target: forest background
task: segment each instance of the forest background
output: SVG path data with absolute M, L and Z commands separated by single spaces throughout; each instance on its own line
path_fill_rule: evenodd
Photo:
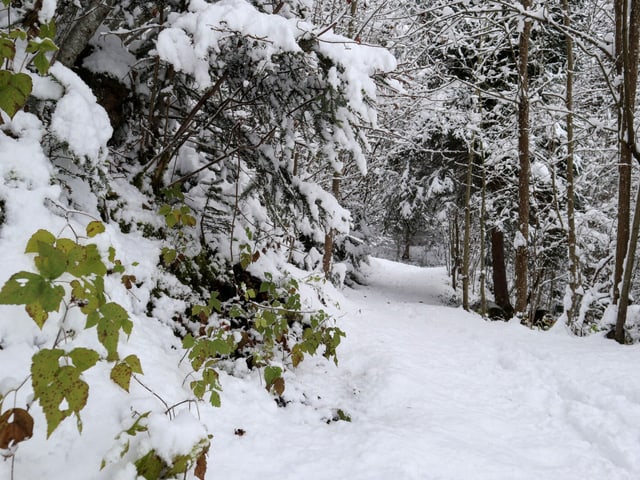
M 545 328 L 557 320 L 579 336 L 605 331 L 622 344 L 640 339 L 640 319 L 628 305 L 639 296 L 635 254 L 640 226 L 640 189 L 634 200 L 639 155 L 635 125 L 640 3 L 602 0 L 442 2 L 269 0 L 115 1 L 2 1 L 0 40 L 0 138 L 4 149 L 0 195 L 5 236 L 17 254 L 34 255 L 36 272 L 26 256 L 19 272 L 6 272 L 0 302 L 32 318 L 37 329 L 52 330 L 27 359 L 34 394 L 44 409 L 49 436 L 67 416 L 79 416 L 89 393 L 82 373 L 101 362 L 110 362 L 110 378 L 125 391 L 143 368 L 134 352 L 122 359 L 117 347 L 132 330 L 134 315 L 148 315 L 169 326 L 182 341 L 195 374 L 190 384 L 195 397 L 219 403 L 217 370 L 224 359 L 246 359 L 249 368 L 261 369 L 267 388 L 278 396 L 284 391 L 283 370 L 318 352 L 334 360 L 343 333 L 320 307 L 308 310 L 304 300 L 326 280 L 339 284 L 362 281 L 361 268 L 371 253 L 385 252 L 411 262 L 419 246 L 427 263 L 445 263 L 463 308 L 505 320 L 517 315 L 527 326 Z M 197 437 L 183 460 L 161 458 L 150 450 L 135 467 L 182 473 L 203 461 L 209 441 Z M 31 417 L 27 410 L 3 407 L 4 448 L 22 442 Z M 97 330 L 94 348 L 79 342 L 78 330 Z M 3 400 L 23 388 L 25 378 L 0 390 Z M 68 327 L 81 316 L 85 327 Z M 140 251 L 121 250 L 129 241 Z M 127 294 L 117 302 L 116 286 Z M 274 350 L 287 358 L 278 364 Z M 49 339 L 53 348 L 39 349 Z

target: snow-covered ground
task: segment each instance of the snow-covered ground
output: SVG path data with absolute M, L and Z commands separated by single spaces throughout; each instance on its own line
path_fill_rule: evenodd
M 341 325 L 348 335 L 340 352 L 340 366 L 319 372 L 313 365 L 303 365 L 297 375 L 298 388 L 306 393 L 306 405 L 294 401 L 283 409 L 250 391 L 239 380 L 225 379 L 222 408 L 211 417 L 215 439 L 210 461 L 215 478 L 395 480 L 408 479 L 478 480 L 519 479 L 637 479 L 640 474 L 640 403 L 639 346 L 623 347 L 601 337 L 575 338 L 558 327 L 550 332 L 530 331 L 516 323 L 484 322 L 479 317 L 441 304 L 451 296 L 443 269 L 421 269 L 374 258 L 367 286 L 343 292 Z M 342 409 L 353 421 L 323 422 L 333 409 Z M 246 432 L 243 436 L 233 435 L 238 427 Z
M 213 435 L 207 479 L 410 480 L 638 479 L 640 467 L 640 346 L 621 346 L 600 337 L 573 338 L 560 327 L 546 333 L 528 330 L 516 323 L 489 322 L 448 305 L 451 294 L 444 269 L 425 269 L 373 258 L 369 274 L 369 285 L 333 293 L 340 304 L 339 323 L 348 335 L 339 351 L 339 367 L 320 358 L 307 360 L 293 373 L 287 373 L 286 407 L 279 407 L 252 371 L 222 378 L 222 408 L 215 409 L 202 405 L 198 414 Z M 109 396 L 121 395 L 115 387 L 93 394 L 83 416 L 86 434 L 78 435 L 73 421 L 66 420 L 47 442 L 41 435 L 19 445 L 15 469 L 15 479 L 136 478 L 131 468 L 111 478 L 108 469 L 99 473 L 99 463 L 124 423 L 114 422 Z M 140 342 L 146 384 L 157 391 L 180 382 L 169 335 L 154 333 L 153 325 L 136 325 L 131 342 Z M 141 411 L 158 401 L 134 383 L 131 394 Z M 0 479 L 9 478 L 9 462 L 0 462 Z M 185 393 L 163 393 L 171 403 Z M 337 420 L 339 410 L 352 421 Z M 185 433 L 195 428 L 185 420 Z

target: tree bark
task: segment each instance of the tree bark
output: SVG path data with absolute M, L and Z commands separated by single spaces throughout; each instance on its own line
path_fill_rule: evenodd
M 452 256 L 451 260 L 452 264 L 451 272 L 452 288 L 457 290 L 458 273 L 460 265 L 459 250 L 459 235 L 458 216 L 457 211 L 455 209 L 453 219 L 453 224 L 450 230 L 450 243 L 451 256 Z
M 567 112 L 566 118 L 567 148 L 566 176 L 567 180 L 567 237 L 570 269 L 569 276 L 570 305 L 567 311 L 567 324 L 572 325 L 577 315 L 581 299 L 578 291 L 581 285 L 579 260 L 576 249 L 575 206 L 574 156 L 575 149 L 573 115 L 573 91 L 574 69 L 573 40 L 570 34 L 565 35 L 565 44 L 567 63 L 566 82 L 565 105 Z M 564 12 L 563 22 L 568 31 L 571 25 L 569 0 L 562 0 L 562 5 Z
M 323 262 L 323 271 L 325 275 L 325 278 L 329 279 L 331 274 L 333 255 L 333 251 L 335 232 L 332 228 L 325 235 Z M 333 177 L 332 184 L 332 192 L 337 201 L 340 201 L 340 174 L 336 172 Z
M 471 209 L 470 204 L 473 175 L 473 161 L 474 157 L 473 146 L 473 141 L 469 147 L 465 197 L 465 217 L 463 245 L 462 272 L 461 271 L 463 292 L 462 305 L 464 310 L 469 310 L 469 282 L 470 278 L 469 269 L 471 224 Z
M 492 273 L 494 292 L 494 301 L 506 314 L 509 318 L 513 312 L 513 308 L 510 303 L 507 279 L 504 254 L 504 234 L 499 228 L 494 226 L 490 229 L 491 237 Z
M 620 344 L 625 342 L 624 327 L 626 320 L 635 254 L 638 237 L 637 229 L 640 222 L 640 192 L 639 192 L 634 215 L 633 231 L 630 230 L 631 166 L 632 155 L 637 157 L 634 121 L 638 74 L 638 61 L 640 45 L 640 0 L 623 1 L 616 0 L 615 8 L 616 16 L 616 47 L 622 50 L 617 50 L 616 65 L 617 69 L 622 68 L 622 76 L 619 120 L 621 120 L 619 130 L 620 137 L 619 190 L 618 219 L 618 231 L 616 249 L 616 268 L 614 278 L 614 300 L 618 297 L 618 308 L 615 331 L 615 338 Z M 621 292 L 617 294 L 622 280 Z
M 486 287 L 486 233 L 485 229 L 486 207 L 486 176 L 484 160 L 484 156 L 482 153 L 482 175 L 481 198 L 481 206 L 479 226 L 480 232 L 480 306 L 481 310 L 480 312 L 483 317 L 487 314 Z
M 626 102 L 625 85 L 624 79 L 618 83 L 618 134 L 619 150 L 618 173 L 618 200 L 615 266 L 613 284 L 613 302 L 617 303 L 619 299 L 619 289 L 623 274 L 624 263 L 629 237 L 631 185 L 631 152 L 625 138 L 628 127 L 627 122 L 627 117 L 624 112 Z M 623 79 L 626 73 L 625 64 L 625 56 L 627 48 L 628 29 L 627 12 L 627 0 L 615 0 L 614 6 L 615 18 L 615 33 L 616 73 L 618 78 Z
M 519 41 L 518 76 L 519 85 L 518 92 L 518 139 L 519 161 L 518 219 L 519 227 L 519 232 L 522 237 L 516 246 L 515 269 L 516 302 L 515 306 L 516 312 L 526 313 L 528 301 L 528 246 L 529 224 L 529 186 L 530 164 L 529 127 L 529 97 L 528 93 L 529 83 L 528 69 L 530 36 L 532 24 L 530 19 L 523 19 L 523 26 Z M 530 9 L 530 0 L 521 0 L 523 9 Z
M 115 3 L 115 0 L 93 0 L 87 10 L 75 20 L 66 34 L 59 40 L 59 49 L 56 53 L 55 60 L 60 62 L 69 68 L 73 67 L 77 59 L 99 27 L 102 24 Z

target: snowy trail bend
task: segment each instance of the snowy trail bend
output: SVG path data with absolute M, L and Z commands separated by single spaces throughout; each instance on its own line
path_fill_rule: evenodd
M 246 390 L 246 383 L 239 383 L 237 392 L 231 377 L 225 382 L 225 396 L 242 396 L 243 407 L 226 398 L 215 423 L 222 431 L 212 460 L 221 478 L 233 479 L 398 480 L 621 480 L 640 478 L 640 351 L 639 347 L 622 347 L 601 338 L 574 338 L 562 331 L 535 332 L 513 323 L 487 322 L 458 308 L 445 306 L 451 295 L 443 269 L 424 269 L 373 259 L 368 286 L 345 292 L 341 325 L 349 334 L 340 351 L 340 367 L 324 366 L 325 375 L 318 375 L 318 365 L 302 365 L 288 384 L 285 396 L 293 401 L 285 408 L 278 408 Z M 324 422 L 338 408 L 351 415 L 352 422 Z M 238 425 L 249 432 L 241 440 L 230 433 Z M 246 409 L 247 395 L 254 395 L 257 403 Z

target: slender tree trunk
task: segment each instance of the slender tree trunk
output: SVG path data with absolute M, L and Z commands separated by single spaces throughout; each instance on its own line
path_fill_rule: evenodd
M 626 342 L 624 328 L 627 314 L 632 281 L 633 269 L 638 241 L 640 226 L 640 187 L 636 195 L 636 202 L 633 221 L 630 238 L 629 251 L 626 260 L 620 295 L 620 299 L 618 303 L 617 321 L 615 331 L 615 340 L 622 344 Z
M 529 186 L 530 164 L 529 127 L 529 97 L 528 93 L 529 83 L 528 69 L 530 36 L 532 24 L 530 19 L 524 19 L 524 23 L 520 34 L 519 45 L 518 78 L 519 82 L 518 95 L 518 132 L 519 170 L 518 208 L 519 238 L 516 244 L 515 269 L 516 281 L 516 301 L 515 308 L 517 312 L 523 313 L 527 310 L 528 296 L 528 246 L 529 224 Z M 530 0 L 521 0 L 523 9 L 528 10 L 531 4 Z
M 630 216 L 631 180 L 631 151 L 626 139 L 628 128 L 627 117 L 625 113 L 627 94 L 625 87 L 626 81 L 622 80 L 618 84 L 619 107 L 618 112 L 619 157 L 618 170 L 618 198 L 615 266 L 613 288 L 613 303 L 617 302 L 619 298 L 619 289 L 623 274 L 624 263 L 629 239 Z M 615 0 L 614 6 L 615 16 L 616 73 L 619 79 L 626 78 L 625 59 L 628 48 L 628 0 Z
M 459 250 L 459 234 L 458 217 L 457 210 L 454 211 L 453 224 L 451 230 L 451 242 L 452 268 L 451 272 L 452 286 L 453 290 L 457 289 L 458 274 L 460 265 Z
M 566 120 L 567 144 L 567 169 L 566 173 L 567 183 L 567 214 L 568 224 L 567 236 L 570 268 L 569 275 L 570 305 L 567 311 L 567 322 L 570 326 L 576 319 L 581 299 L 578 291 L 581 285 L 579 260 L 576 249 L 575 206 L 574 156 L 575 143 L 574 138 L 573 109 L 573 91 L 574 69 L 573 41 L 571 35 L 567 34 L 565 40 L 567 63 L 566 83 L 565 106 L 567 111 Z M 571 25 L 569 0 L 562 0 L 564 15 L 563 22 L 568 31 Z
M 617 15 L 620 8 L 616 3 L 616 41 L 618 41 L 618 33 L 620 29 L 620 38 L 622 65 L 622 86 L 621 109 L 622 125 L 619 129 L 620 133 L 621 157 L 619 169 L 619 181 L 620 187 L 629 188 L 622 199 L 619 195 L 618 216 L 618 234 L 616 250 L 616 269 L 614 291 L 614 297 L 621 279 L 622 285 L 618 300 L 618 308 L 615 332 L 615 338 L 620 344 L 625 342 L 624 326 L 626 321 L 627 309 L 631 287 L 632 274 L 638 238 L 638 230 L 640 223 L 640 193 L 639 191 L 635 209 L 633 231 L 629 229 L 631 178 L 631 159 L 634 154 L 638 160 L 636 145 L 634 120 L 638 73 L 638 61 L 640 46 L 640 0 L 623 1 L 621 6 L 622 16 Z M 627 241 L 623 244 L 622 236 L 626 237 Z M 622 267 L 618 268 L 619 261 Z M 616 60 L 620 61 L 620 55 Z
M 486 208 L 486 180 L 484 160 L 484 156 L 482 156 L 482 175 L 481 198 L 480 226 L 479 224 L 480 234 L 480 290 L 481 314 L 484 318 L 487 312 L 486 289 L 486 232 L 485 228 Z
M 401 259 L 404 261 L 410 261 L 410 257 L 411 237 L 410 230 L 408 226 L 405 227 L 404 242 L 404 246 L 403 253 Z
M 492 271 L 494 291 L 494 301 L 506 314 L 509 318 L 513 312 L 513 308 L 510 303 L 504 255 L 504 234 L 497 226 L 491 227 L 491 243 L 492 265 Z
M 462 305 L 464 310 L 469 310 L 469 290 L 470 276 L 469 267 L 471 227 L 471 209 L 470 204 L 473 173 L 474 146 L 472 141 L 469 148 L 468 159 L 466 185 L 465 200 L 465 216 L 463 246 L 462 271 L 461 273 L 463 294 Z
M 332 267 L 333 251 L 335 232 L 332 228 L 325 235 L 323 262 L 323 271 L 325 275 L 325 278 L 329 279 L 331 274 Z M 335 172 L 333 177 L 332 184 L 332 192 L 337 201 L 339 202 L 341 198 L 340 189 L 340 182 L 341 178 L 339 173 Z

